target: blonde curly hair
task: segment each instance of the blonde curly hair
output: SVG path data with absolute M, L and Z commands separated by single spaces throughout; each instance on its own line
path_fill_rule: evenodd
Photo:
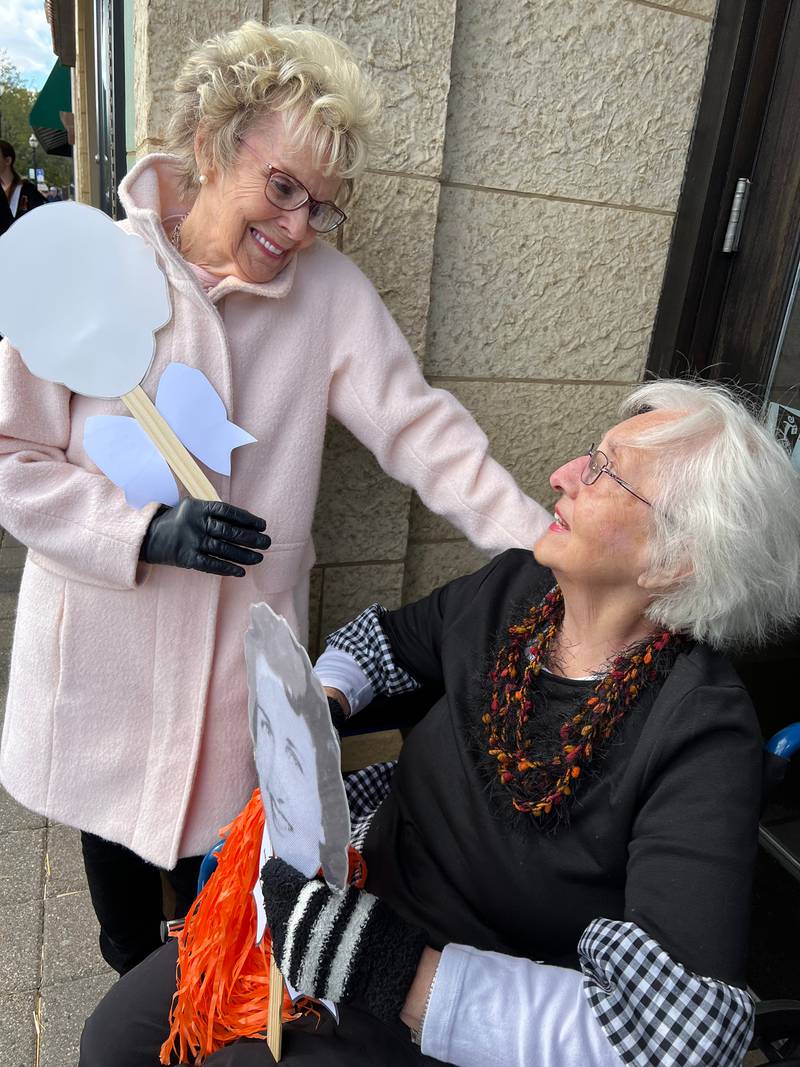
M 167 129 L 166 146 L 181 160 L 181 194 L 188 195 L 199 180 L 199 172 L 195 154 L 195 137 L 201 126 L 205 134 L 204 151 L 223 169 L 231 168 L 239 151 L 239 141 L 261 117 L 276 112 L 286 113 L 288 132 L 297 143 L 311 148 L 314 165 L 342 179 L 341 201 L 346 202 L 352 193 L 353 180 L 366 166 L 369 144 L 369 129 L 381 108 L 378 94 L 359 69 L 348 47 L 321 31 L 306 25 L 269 26 L 251 19 L 232 31 L 215 35 L 197 47 L 187 59 L 175 83 L 176 103 Z

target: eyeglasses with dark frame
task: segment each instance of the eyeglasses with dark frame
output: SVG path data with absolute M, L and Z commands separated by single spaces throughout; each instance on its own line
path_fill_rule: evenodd
M 611 469 L 610 461 L 604 452 L 598 450 L 593 443 L 587 453 L 587 463 L 581 475 L 581 481 L 587 485 L 592 485 L 597 481 L 601 474 L 606 474 L 626 490 L 639 500 L 651 507 L 652 503 L 638 493 Z
M 264 192 L 268 201 L 282 210 L 293 211 L 309 204 L 308 224 L 316 233 L 329 233 L 341 226 L 347 219 L 346 214 L 336 205 L 329 201 L 317 201 L 300 181 L 291 175 L 262 160 L 247 142 L 240 138 L 240 142 L 262 166 L 269 171 L 266 179 Z

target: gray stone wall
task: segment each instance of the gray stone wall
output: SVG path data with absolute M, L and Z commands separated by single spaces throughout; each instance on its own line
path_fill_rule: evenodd
M 344 38 L 369 70 L 385 97 L 380 141 L 338 244 L 371 277 L 406 334 L 431 383 L 450 389 L 472 411 L 491 439 L 494 454 L 534 497 L 550 505 L 549 472 L 587 445 L 614 419 L 619 400 L 642 376 L 704 69 L 715 0 L 504 0 L 496 5 L 474 0 L 225 0 L 136 0 L 137 142 L 159 132 L 168 106 L 168 87 L 189 40 L 257 15 L 271 21 L 308 21 Z M 386 478 L 371 457 L 340 427 L 330 426 L 315 533 L 319 558 L 312 585 L 311 646 L 315 649 L 327 631 L 376 598 L 391 607 L 481 563 L 481 559 L 450 525 L 427 512 L 408 490 Z

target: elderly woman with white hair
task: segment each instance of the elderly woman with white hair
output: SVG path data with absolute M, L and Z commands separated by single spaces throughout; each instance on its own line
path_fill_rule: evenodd
M 363 849 L 367 886 L 336 893 L 277 859 L 267 861 L 261 878 L 273 949 L 284 975 L 304 992 L 338 1002 L 339 1022 L 288 1022 L 284 1028 L 284 1062 L 301 1065 L 450 1063 L 465 1067 L 650 1067 L 654 1064 L 740 1066 L 752 1032 L 752 1004 L 744 986 L 748 914 L 761 790 L 761 741 L 753 706 L 724 652 L 764 641 L 800 616 L 800 477 L 777 442 L 723 388 L 667 380 L 642 386 L 625 402 L 624 420 L 550 477 L 558 497 L 553 520 L 532 553 L 510 549 L 475 574 L 453 581 L 419 602 L 388 612 L 375 605 L 331 636 L 315 670 L 346 713 L 353 714 L 372 696 L 425 686 L 439 698 L 406 741 L 388 792 L 371 819 Z M 81 1066 L 137 1067 L 156 1062 L 175 985 L 175 945 L 156 953 L 112 989 L 85 1027 Z M 247 1039 L 228 1038 L 204 1060 L 208 1067 L 272 1063 L 265 1042 Z
M 367 278 L 326 239 L 342 226 L 353 183 L 364 168 L 378 98 L 343 45 L 311 27 L 248 24 L 207 41 L 190 55 L 178 77 L 167 137 L 168 153 L 149 154 L 134 167 L 119 187 L 127 228 L 152 246 L 169 283 L 172 319 L 158 334 L 156 356 L 143 386 L 150 395 L 171 360 L 201 369 L 223 399 L 229 416 L 258 440 L 234 454 L 231 478 L 211 477 L 225 503 L 185 500 L 176 507 L 128 508 L 122 493 L 100 474 L 83 447 L 86 417 L 125 413 L 121 401 L 88 399 L 31 376 L 8 344 L 0 352 L 0 523 L 30 549 L 19 600 L 0 768 L 3 786 L 27 807 L 82 830 L 85 863 L 106 960 L 122 973 L 157 947 L 162 913 L 160 868 L 169 870 L 181 914 L 193 899 L 200 856 L 245 802 L 256 782 L 248 727 L 243 638 L 251 602 L 267 601 L 305 641 L 313 547 L 311 532 L 328 414 L 350 429 L 390 475 L 415 488 L 426 505 L 448 518 L 487 554 L 534 542 L 549 520 L 488 455 L 488 441 L 469 414 L 449 393 L 428 387 L 408 345 Z

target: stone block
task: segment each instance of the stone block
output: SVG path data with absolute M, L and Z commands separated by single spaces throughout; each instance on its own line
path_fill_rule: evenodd
M 655 6 L 604 0 L 510 0 L 499 8 L 482 0 L 462 0 L 458 7 L 452 62 L 444 168 L 446 180 L 549 195 L 675 210 L 703 75 L 710 30 L 709 21 L 674 14 Z
M 22 572 L 20 567 L 10 567 L 0 565 L 0 593 L 12 593 L 16 595 L 18 593 Z
M 460 189 L 442 189 L 434 264 L 426 372 L 430 376 L 604 380 L 638 380 L 645 362 L 669 244 L 672 220 L 662 215 L 512 196 L 501 193 Z
M 0 905 L 0 928 L 3 932 L 3 950 L 0 954 L 0 991 L 3 995 L 35 990 L 39 983 L 41 957 L 42 901 L 38 899 L 20 903 Z
M 42 991 L 40 1052 L 39 1067 L 73 1067 L 77 1063 L 80 1039 L 85 1020 L 116 980 L 116 974 L 110 970 L 102 974 L 74 980 L 46 988 Z
M 323 568 L 317 566 L 312 569 L 310 576 L 309 615 L 309 635 L 307 649 L 312 662 L 314 662 L 319 653 L 321 604 L 324 572 Z
M 25 548 L 25 546 L 8 532 L 4 530 L 3 533 L 2 544 L 3 548 Z
M 57 985 L 78 978 L 83 978 L 106 973 L 108 968 L 99 951 L 98 940 L 99 928 L 87 890 L 79 892 L 73 892 L 49 898 L 44 902 L 44 931 L 42 961 L 42 986 Z
M 36 1028 L 37 994 L 33 990 L 0 998 L 0 1045 L 3 1067 L 32 1067 L 36 1063 L 37 1035 Z
M 24 565 L 27 554 L 27 550 L 24 546 L 17 543 L 4 542 L 0 548 L 0 567 L 7 568 L 17 568 L 21 569 Z
M 403 564 L 386 564 L 366 564 L 354 566 L 330 566 L 325 568 L 322 608 L 322 639 L 333 630 L 355 616 L 376 601 L 389 609 L 399 605 L 403 578 Z
M 3 905 L 18 904 L 41 899 L 44 879 L 45 828 L 37 829 L 20 829 L 0 834 L 0 901 Z
M 357 185 L 354 200 L 348 209 L 349 219 L 342 232 L 342 250 L 351 257 L 372 281 L 419 359 L 424 357 L 426 328 L 430 297 L 431 276 L 439 192 L 438 183 L 394 175 L 366 174 Z
M 407 556 L 402 598 L 404 603 L 408 603 L 427 595 L 437 587 L 460 576 L 476 571 L 487 562 L 486 557 L 466 541 L 450 541 L 435 543 L 414 543 L 409 545 Z
M 79 829 L 50 822 L 47 832 L 45 874 L 45 896 L 50 898 L 69 893 L 86 890 L 87 886 L 83 863 Z
M 404 553 L 408 529 L 409 489 L 385 475 L 370 452 L 358 443 L 352 435 L 338 424 L 331 422 L 327 435 L 314 528 L 314 536 L 318 561 L 323 564 L 358 562 L 362 560 L 401 560 Z
M 6 832 L 20 830 L 30 830 L 45 826 L 46 820 L 44 816 L 30 811 L 19 804 L 0 786 L 0 832 Z
M 14 618 L 0 618 L 0 650 L 7 651 L 11 649 L 13 641 L 14 625 Z
M 717 0 L 664 0 L 665 5 L 678 13 L 682 14 L 700 16 L 707 19 L 712 19 L 717 9 Z
M 563 383 L 451 381 L 444 383 L 473 414 L 489 435 L 492 454 L 514 477 L 524 491 L 547 508 L 551 508 L 556 498 L 549 485 L 549 475 L 567 460 L 587 450 L 590 444 L 599 440 L 607 428 L 617 422 L 619 404 L 631 390 L 632 385 L 618 385 Z M 429 512 L 415 496 L 411 508 L 410 537 L 418 542 L 461 536 L 449 523 Z
M 12 592 L 4 592 L 0 591 L 0 620 L 13 620 L 16 614 L 17 600 L 17 595 L 16 591 Z
M 261 19 L 263 11 L 262 0 L 215 0 L 214 4 L 199 4 L 186 0 L 134 0 L 133 18 L 134 60 L 134 105 L 136 118 L 135 143 L 140 154 L 153 149 L 154 145 L 147 143 L 148 138 L 161 138 L 165 132 L 173 99 L 173 85 L 183 62 L 191 51 L 193 42 L 199 42 L 214 34 L 233 29 L 249 18 Z
M 376 145 L 372 155 L 372 165 L 385 169 L 411 171 L 437 177 L 441 171 L 456 0 L 423 0 L 410 4 L 387 0 L 364 0 L 344 5 L 336 0 L 270 0 L 269 21 L 305 21 L 345 41 L 383 96 L 383 113 L 376 129 Z

